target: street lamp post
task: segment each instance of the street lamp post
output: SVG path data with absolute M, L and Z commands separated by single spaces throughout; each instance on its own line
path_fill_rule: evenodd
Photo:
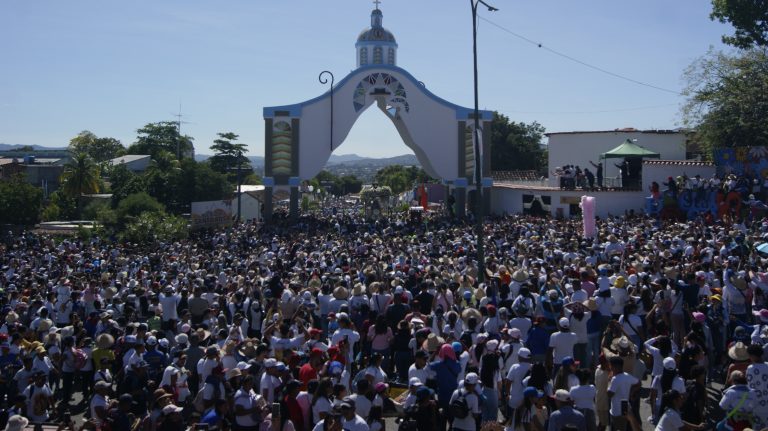
M 238 193 L 237 200 L 238 204 L 237 217 L 237 224 L 241 223 L 241 196 L 242 174 L 242 151 L 238 151 L 238 186 L 237 195 Z
M 480 129 L 479 112 L 478 89 L 477 35 L 477 9 L 480 4 L 484 5 L 490 12 L 498 11 L 498 9 L 488 4 L 483 0 L 470 0 L 472 13 L 473 49 L 474 87 L 474 139 L 476 202 L 476 247 L 478 263 L 478 281 L 483 283 L 485 276 L 484 247 L 484 238 L 482 178 L 482 164 L 480 144 Z
M 332 72 L 326 70 L 326 71 L 321 72 L 318 78 L 319 82 L 324 85 L 328 83 L 329 79 L 324 77 L 326 74 L 330 76 L 330 147 L 331 153 L 333 150 L 333 144 L 334 132 L 333 134 L 334 122 L 334 76 Z

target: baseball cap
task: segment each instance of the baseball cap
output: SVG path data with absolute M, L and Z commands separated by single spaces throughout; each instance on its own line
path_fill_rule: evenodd
M 534 387 L 529 386 L 524 389 L 523 393 L 524 397 L 529 397 L 533 396 L 539 398 L 543 397 L 543 393 L 536 388 Z
M 510 337 L 518 339 L 521 337 L 521 332 L 519 328 L 509 328 L 507 332 Z
M 175 405 L 174 404 L 170 404 L 163 407 L 162 412 L 162 413 L 166 415 L 176 413 L 181 413 L 183 410 L 183 408 Z
M 409 379 L 409 387 L 414 387 L 423 386 L 423 384 L 419 378 L 417 377 L 413 377 Z
M 575 364 L 576 362 L 573 357 L 567 356 L 562 359 L 561 364 L 563 366 L 569 366 Z
M 477 384 L 479 380 L 479 376 L 475 373 L 470 373 L 466 375 L 465 380 L 465 384 Z
M 529 359 L 531 357 L 531 353 L 529 349 L 524 347 L 518 351 L 518 357 L 521 358 Z
M 555 393 L 554 397 L 553 398 L 558 401 L 565 402 L 569 402 L 572 400 L 569 391 L 562 389 L 558 389 Z
M 563 317 L 559 319 L 558 323 L 560 327 L 565 328 L 569 328 L 570 324 L 570 322 L 568 318 Z
M 664 369 L 670 370 L 674 370 L 678 367 L 677 366 L 675 359 L 671 357 L 668 357 L 663 360 L 663 365 Z
M 277 361 L 273 358 L 269 358 L 264 361 L 264 367 L 267 368 L 273 368 L 277 366 Z

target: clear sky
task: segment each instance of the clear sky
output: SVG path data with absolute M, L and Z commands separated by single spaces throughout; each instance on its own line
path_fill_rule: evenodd
M 0 1 L 0 143 L 64 147 L 81 129 L 117 138 L 127 145 L 134 141 L 136 129 L 149 122 L 173 120 L 181 102 L 183 118 L 182 132 L 194 136 L 197 153 L 206 153 L 217 132 L 234 131 L 249 148 L 251 155 L 264 155 L 262 107 L 302 102 L 328 90 L 317 82 L 317 74 L 325 68 L 334 72 L 337 82 L 356 66 L 354 46 L 358 33 L 369 25 L 373 4 L 366 0 L 240 0 L 236 1 L 166 0 L 107 1 L 99 0 Z M 720 36 L 731 28 L 709 21 L 710 2 L 701 0 L 586 1 L 548 0 L 530 1 L 488 0 L 501 11 L 482 15 L 499 25 L 587 63 L 667 89 L 681 90 L 683 69 L 711 46 L 722 47 Z M 633 84 L 570 62 L 481 21 L 479 30 L 480 107 L 497 110 L 520 122 L 538 121 L 549 131 L 596 130 L 622 128 L 672 128 L 680 126 L 681 96 Z M 385 26 L 394 33 L 399 44 L 398 63 L 440 97 L 460 105 L 472 106 L 471 18 L 468 0 L 381 0 Z M 393 126 L 379 110 L 371 109 L 364 113 L 336 154 L 354 153 L 379 157 L 409 153 Z

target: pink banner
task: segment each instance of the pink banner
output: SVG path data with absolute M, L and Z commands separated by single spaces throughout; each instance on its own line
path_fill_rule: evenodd
M 584 238 L 592 238 L 596 237 L 596 222 L 595 218 L 596 214 L 595 204 L 596 206 L 595 197 L 587 196 L 581 196 L 581 205 L 583 220 Z

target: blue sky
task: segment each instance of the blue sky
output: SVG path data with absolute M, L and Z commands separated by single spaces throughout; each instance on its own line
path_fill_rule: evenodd
M 356 66 L 354 46 L 357 34 L 369 25 L 372 3 L 365 0 L 255 0 L 223 1 L 183 0 L 105 2 L 101 0 L 0 1 L 0 143 L 63 146 L 82 129 L 120 139 L 126 146 L 135 139 L 135 130 L 148 122 L 173 120 L 181 102 L 184 118 L 183 133 L 193 136 L 197 153 L 206 153 L 217 132 L 234 131 L 255 155 L 263 155 L 263 107 L 300 102 L 325 92 L 316 75 L 325 68 L 334 72 L 337 82 Z M 731 28 L 709 20 L 710 2 L 692 0 L 594 1 L 527 1 L 489 0 L 501 11 L 482 15 L 497 24 L 585 62 L 661 87 L 681 90 L 683 69 L 711 46 L 721 47 L 720 36 Z M 516 121 L 538 121 L 549 131 L 679 127 L 681 96 L 632 84 L 578 65 L 524 42 L 481 20 L 479 30 L 480 108 L 498 110 Z M 471 20 L 468 0 L 383 0 L 384 25 L 395 34 L 399 44 L 398 63 L 440 97 L 464 106 L 472 106 Z M 354 153 L 379 157 L 410 153 L 382 112 L 371 108 L 364 113 L 337 154 Z

